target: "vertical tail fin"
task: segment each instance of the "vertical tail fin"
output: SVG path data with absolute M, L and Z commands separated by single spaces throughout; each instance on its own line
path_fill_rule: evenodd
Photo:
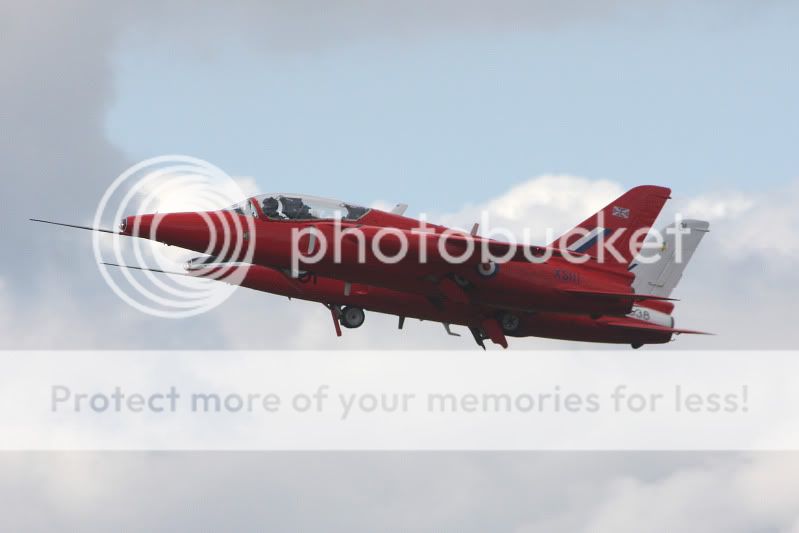
M 647 263 L 636 261 L 630 265 L 630 271 L 636 275 L 632 285 L 635 292 L 639 294 L 648 294 L 656 296 L 668 297 L 679 282 L 687 265 L 705 234 L 709 231 L 709 223 L 701 220 L 682 220 L 680 224 L 679 247 L 676 223 L 671 224 L 663 230 L 664 243 L 658 261 L 653 263 Z M 644 256 L 649 255 L 644 252 Z
M 631 189 L 549 245 L 553 247 L 594 256 L 604 255 L 606 262 L 619 262 L 628 266 L 636 254 L 631 248 L 631 240 L 636 232 L 644 228 L 649 229 L 661 211 L 671 192 L 670 188 L 645 185 Z M 615 259 L 608 249 L 612 246 L 621 255 L 621 260 Z M 645 235 L 638 235 L 634 244 L 643 242 Z M 607 248 L 600 254 L 600 246 Z

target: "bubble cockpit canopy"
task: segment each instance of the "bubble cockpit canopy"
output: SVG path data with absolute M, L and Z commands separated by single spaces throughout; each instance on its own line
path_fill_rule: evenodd
M 256 218 L 258 215 L 251 200 L 249 199 L 237 203 L 227 208 L 226 210 L 235 212 L 240 215 Z
M 350 204 L 336 200 L 293 194 L 281 194 L 277 193 L 260 195 L 230 207 L 229 209 L 245 216 L 257 216 L 253 204 L 257 204 L 264 216 L 271 220 L 305 220 L 328 219 L 354 221 L 359 219 L 369 212 L 368 208 Z

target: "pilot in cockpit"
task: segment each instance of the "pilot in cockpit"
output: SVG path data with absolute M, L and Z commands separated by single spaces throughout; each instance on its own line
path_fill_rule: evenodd
M 277 199 L 273 197 L 268 197 L 263 200 L 262 205 L 263 214 L 268 218 L 273 219 L 279 219 L 283 218 L 278 211 L 279 207 L 279 203 Z
M 289 219 L 294 220 L 302 220 L 315 218 L 312 214 L 308 205 L 303 202 L 302 198 L 281 196 L 280 199 L 283 210 L 283 215 Z

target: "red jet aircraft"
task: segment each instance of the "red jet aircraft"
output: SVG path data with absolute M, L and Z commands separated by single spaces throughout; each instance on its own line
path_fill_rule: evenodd
M 685 265 L 662 259 L 655 270 L 634 261 L 648 232 L 670 195 L 670 189 L 654 186 L 636 186 L 547 247 L 519 245 L 478 237 L 476 227 L 468 234 L 403 216 L 405 205 L 388 212 L 336 201 L 291 194 L 260 195 L 220 211 L 136 215 L 124 218 L 117 234 L 145 238 L 207 254 L 188 262 L 186 275 L 209 277 L 223 269 L 239 272 L 239 285 L 262 291 L 322 303 L 330 309 L 338 336 L 342 326 L 355 329 L 364 323 L 364 309 L 398 316 L 401 329 L 406 317 L 442 322 L 449 334 L 451 324 L 467 326 L 481 347 L 486 339 L 507 348 L 507 336 L 535 336 L 584 341 L 640 345 L 669 342 L 673 334 L 698 332 L 675 329 L 669 295 Z M 701 236 L 707 229 L 706 223 L 693 220 L 682 224 Z M 688 240 L 689 256 L 699 242 Z M 108 230 L 59 224 L 113 233 Z

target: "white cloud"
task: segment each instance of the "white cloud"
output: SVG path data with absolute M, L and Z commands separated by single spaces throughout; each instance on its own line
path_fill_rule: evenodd
M 199 173 L 165 172 L 158 170 L 139 177 L 134 186 L 141 204 L 135 207 L 137 212 L 156 212 L 161 213 L 195 211 L 221 209 L 241 201 L 259 192 L 254 177 L 231 177 L 209 173 L 203 174 Z M 107 210 L 118 208 L 110 202 Z
M 717 221 L 727 219 L 733 219 L 752 209 L 755 202 L 751 196 L 738 192 L 709 195 L 704 195 L 688 200 L 680 209 L 686 217 L 695 218 L 701 218 L 706 220 Z
M 799 179 L 784 185 L 753 193 L 730 191 L 704 195 L 678 203 L 676 208 L 688 217 L 699 217 L 712 221 L 713 241 L 719 244 L 727 257 L 735 262 L 751 256 L 758 256 L 768 264 L 788 260 L 793 262 L 799 260 L 799 234 L 796 230 L 799 220 L 799 212 L 795 207 L 799 198 Z
M 536 244 L 546 244 L 549 240 L 545 229 L 552 228 L 553 238 L 562 234 L 624 192 L 620 185 L 606 180 L 591 180 L 586 178 L 566 175 L 545 175 L 530 179 L 497 196 L 475 205 L 466 206 L 457 212 L 431 216 L 432 222 L 440 221 L 446 225 L 468 229 L 476 222 L 481 222 L 484 212 L 489 215 L 490 228 L 481 228 L 481 235 L 488 236 L 491 228 L 506 228 L 512 231 L 518 241 L 529 241 Z

